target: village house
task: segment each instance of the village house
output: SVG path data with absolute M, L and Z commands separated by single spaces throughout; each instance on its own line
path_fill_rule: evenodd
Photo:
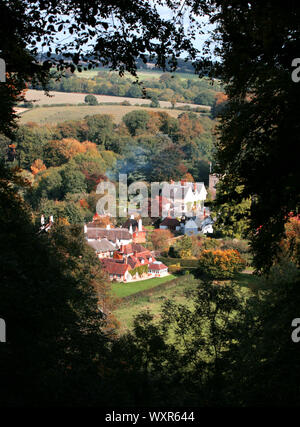
M 162 263 L 156 260 L 150 251 L 141 245 L 136 243 L 126 245 L 122 245 L 118 250 L 114 252 L 113 257 L 109 259 L 105 258 L 101 259 L 102 264 L 104 269 L 108 274 L 111 280 L 115 280 L 123 282 L 127 282 L 137 280 L 154 277 L 161 277 L 168 274 L 168 268 Z
M 118 261 L 114 259 L 110 258 L 103 258 L 101 261 L 104 271 L 108 274 L 111 281 L 115 280 L 119 282 L 127 282 L 132 280 L 132 277 L 130 273 L 129 274 L 130 265 L 126 263 L 122 260 L 123 261 Z
M 207 196 L 207 192 L 205 186 L 203 182 L 200 183 L 188 182 L 186 180 L 182 180 L 178 182 L 171 181 L 170 188 L 170 196 L 172 201 L 171 216 L 174 217 L 181 215 L 193 216 L 193 213 L 198 215 L 204 208 L 204 202 Z
M 170 217 L 165 217 L 161 223 L 159 227 L 161 229 L 167 229 L 173 232 L 176 231 L 180 230 L 180 223 L 178 219 Z
M 106 226 L 106 228 L 98 227 L 96 223 L 91 222 L 84 225 L 84 232 L 85 236 L 88 241 L 99 240 L 106 239 L 117 247 L 118 247 L 122 244 L 128 244 L 132 242 L 132 235 L 127 228 L 113 228 L 109 225 Z
M 168 212 L 168 216 L 163 219 L 159 227 L 161 229 L 167 229 L 173 232 L 179 232 L 188 235 L 195 235 L 201 233 L 213 233 L 213 228 L 212 226 L 214 221 L 209 217 L 207 210 L 204 205 L 207 193 L 204 183 L 187 182 L 186 180 L 182 180 L 179 182 L 170 181 L 170 196 L 172 201 L 171 208 Z
M 105 238 L 104 238 L 100 240 L 88 240 L 87 242 L 89 246 L 93 248 L 97 255 L 99 259 L 105 258 L 109 258 L 113 256 L 113 252 L 116 251 L 116 246 L 110 242 Z
M 146 231 L 143 226 L 142 224 L 142 220 L 141 218 L 137 220 L 134 217 L 134 215 L 131 215 L 131 216 L 123 225 L 124 230 L 126 228 L 132 236 L 132 239 L 134 243 L 145 243 L 146 241 Z
M 168 267 L 163 264 L 162 262 L 157 261 L 150 264 L 149 263 L 148 269 L 149 273 L 157 277 L 161 277 L 167 275 L 168 273 Z

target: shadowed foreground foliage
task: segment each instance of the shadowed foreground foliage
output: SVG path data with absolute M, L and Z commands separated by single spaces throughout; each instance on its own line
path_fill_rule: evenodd
M 135 319 L 133 332 L 118 338 L 113 332 L 115 326 L 112 318 L 103 319 L 97 307 L 96 290 L 101 300 L 106 291 L 101 272 L 91 269 L 96 257 L 86 246 L 80 230 L 72 225 L 44 235 L 38 234 L 32 223 L 29 210 L 17 193 L 17 188 L 23 185 L 18 176 L 2 169 L 0 183 L 0 254 L 1 260 L 0 313 L 7 323 L 7 343 L 0 346 L 1 406 L 87 406 L 132 406 L 145 405 L 200 406 L 299 405 L 300 365 L 299 346 L 291 341 L 291 320 L 297 316 L 299 304 L 298 283 L 277 285 L 268 291 L 255 292 L 231 284 L 222 286 L 199 282 L 198 287 L 188 295 L 192 303 L 188 306 L 165 301 L 159 321 L 154 321 L 150 313 L 142 313 Z

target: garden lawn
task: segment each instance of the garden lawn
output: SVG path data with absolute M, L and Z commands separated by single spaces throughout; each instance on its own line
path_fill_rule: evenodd
M 116 297 L 122 298 L 141 291 L 155 287 L 163 283 L 167 282 L 176 278 L 174 275 L 168 275 L 168 276 L 153 278 L 146 280 L 124 283 L 112 283 L 112 292 Z

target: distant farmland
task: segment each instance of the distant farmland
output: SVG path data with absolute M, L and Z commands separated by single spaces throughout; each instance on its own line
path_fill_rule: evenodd
M 63 92 L 52 91 L 48 93 L 52 96 L 50 97 L 45 95 L 43 91 L 30 89 L 26 93 L 26 100 L 31 101 L 35 101 L 33 105 L 37 105 L 41 106 L 47 104 L 49 105 L 54 104 L 63 104 L 61 103 L 73 104 L 84 103 L 84 99 L 87 93 Z M 126 101 L 130 102 L 131 106 L 137 104 L 142 105 L 149 104 L 152 100 L 147 99 L 124 97 L 103 95 L 99 95 L 95 94 L 94 96 L 96 97 L 99 103 L 120 103 Z M 210 110 L 210 106 L 205 106 L 194 104 L 190 104 L 179 102 L 175 105 L 179 107 L 188 105 L 192 108 L 201 107 Z M 168 101 L 159 101 L 161 107 L 171 108 L 171 103 Z
M 134 110 L 141 108 L 136 106 L 108 105 L 101 105 L 97 106 L 64 106 L 46 107 L 34 108 L 22 113 L 20 120 L 21 125 L 30 122 L 35 122 L 41 124 L 62 122 L 63 121 L 83 119 L 86 115 L 105 114 L 110 114 L 113 116 L 116 123 L 120 122 L 125 114 Z M 167 112 L 172 117 L 177 117 L 182 111 L 178 110 L 155 108 L 144 107 L 143 110 L 154 111 L 160 111 Z

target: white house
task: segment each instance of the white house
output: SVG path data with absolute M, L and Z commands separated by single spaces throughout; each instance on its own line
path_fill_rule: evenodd
M 210 216 L 208 216 L 202 221 L 201 226 L 201 232 L 205 234 L 209 234 L 213 233 L 213 226 L 214 222 Z
M 213 226 L 214 222 L 210 216 L 207 217 L 203 219 L 200 217 L 194 217 L 189 219 L 184 222 L 181 223 L 181 230 L 183 234 L 190 235 L 196 235 L 200 233 L 208 234 L 213 233 Z
M 201 211 L 203 211 L 205 198 L 206 200 L 207 192 L 205 186 L 203 182 L 199 183 L 189 182 L 184 180 L 177 182 L 172 182 L 163 186 L 163 190 L 162 195 L 170 199 L 172 203 L 171 207 L 172 217 L 176 217 L 180 216 L 184 214 L 190 217 L 192 216 L 199 215 Z
M 149 274 L 160 277 L 167 275 L 168 275 L 168 267 L 161 262 L 160 261 L 156 261 L 150 264 L 149 263 L 148 270 Z

